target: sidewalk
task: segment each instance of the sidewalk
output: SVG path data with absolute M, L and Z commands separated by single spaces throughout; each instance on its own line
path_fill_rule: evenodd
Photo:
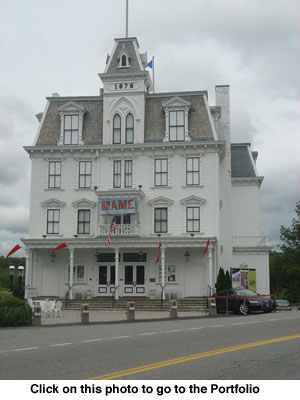
M 125 311 L 115 311 L 111 310 L 107 311 L 95 310 L 90 310 L 89 315 L 89 321 L 93 323 L 102 322 L 110 322 L 127 321 L 127 316 Z M 62 310 L 62 316 L 55 318 L 52 317 L 48 318 L 42 318 L 41 323 L 43 325 L 53 325 L 73 323 L 81 323 L 81 314 L 80 310 Z M 142 320 L 169 319 L 169 311 L 135 311 L 135 321 Z M 207 315 L 205 312 L 195 311 L 191 311 L 187 312 L 178 312 L 178 318 L 188 317 L 186 318 L 195 317 L 203 317 Z

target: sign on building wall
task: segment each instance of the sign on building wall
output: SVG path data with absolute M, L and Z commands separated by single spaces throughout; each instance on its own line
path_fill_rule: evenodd
M 241 272 L 240 268 L 233 268 L 231 269 L 232 273 L 232 288 L 235 289 L 239 289 L 241 286 Z
M 136 213 L 136 199 L 134 198 L 129 197 L 123 198 L 125 197 L 121 198 L 104 198 L 100 199 L 100 214 L 114 215 L 127 214 Z
M 256 292 L 256 270 L 254 269 L 249 269 L 249 289 L 255 292 Z
M 233 268 L 231 269 L 232 281 L 232 288 L 235 289 L 248 289 L 253 291 L 256 292 L 256 270 L 254 269 L 237 268 Z

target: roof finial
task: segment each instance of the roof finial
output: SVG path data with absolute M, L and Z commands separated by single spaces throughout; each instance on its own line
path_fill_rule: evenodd
M 126 38 L 128 38 L 128 0 L 126 0 Z

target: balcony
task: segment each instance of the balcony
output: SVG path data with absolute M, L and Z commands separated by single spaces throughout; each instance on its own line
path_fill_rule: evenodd
M 132 224 L 119 224 L 120 225 L 117 225 L 115 231 L 114 229 L 113 235 L 118 236 L 126 236 L 135 235 L 136 233 L 136 225 Z M 107 236 L 109 233 L 111 225 L 109 224 L 100 224 L 98 228 L 98 235 L 101 236 Z
M 233 242 L 233 247 L 267 247 L 267 236 L 265 235 L 263 236 L 235 236 L 232 238 Z

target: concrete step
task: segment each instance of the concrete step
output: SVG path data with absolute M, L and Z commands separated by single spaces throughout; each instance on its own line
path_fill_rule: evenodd
M 169 300 L 165 300 L 162 304 L 160 300 L 141 299 L 127 300 L 117 300 L 113 301 L 110 299 L 86 299 L 82 300 L 63 300 L 63 309 L 67 309 L 80 310 L 83 304 L 89 304 L 89 309 L 108 310 L 126 310 L 128 301 L 134 302 L 136 310 L 145 311 L 165 310 L 169 310 Z M 196 299 L 181 299 L 177 301 L 177 306 L 179 311 L 204 311 L 207 307 L 207 303 L 206 298 L 198 298 Z

